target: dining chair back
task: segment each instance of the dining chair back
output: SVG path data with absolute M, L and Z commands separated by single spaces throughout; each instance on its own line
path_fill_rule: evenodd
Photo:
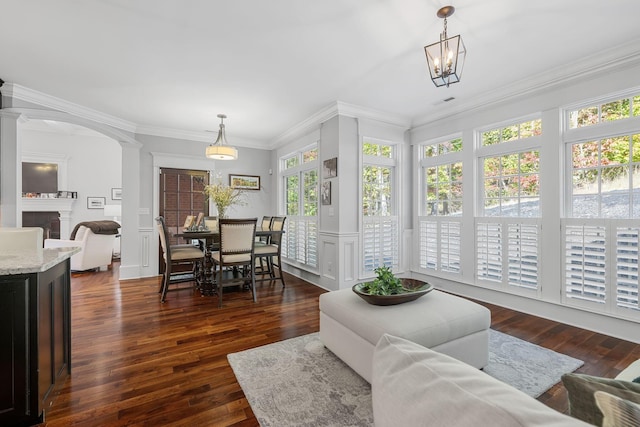
M 156 220 L 165 267 L 163 278 L 159 291 L 161 294 L 161 302 L 165 302 L 167 293 L 170 285 L 190 281 L 195 281 L 197 286 L 201 277 L 200 267 L 204 254 L 198 247 L 191 245 L 169 245 L 169 233 L 164 218 L 160 215 Z M 174 271 L 174 267 L 182 266 L 190 264 L 191 270 L 190 274 L 187 274 L 183 271 Z M 185 288 L 172 289 L 172 290 L 183 289 Z
M 285 281 L 281 265 L 281 250 L 283 233 L 286 217 L 283 216 L 279 217 L 274 217 L 271 224 L 271 230 L 279 232 L 271 234 L 268 245 L 255 247 L 255 254 L 256 258 L 260 259 L 262 266 L 262 260 L 266 261 L 267 265 L 267 269 L 260 269 L 263 277 L 256 280 L 260 282 L 262 281 L 279 280 L 282 282 L 283 288 L 285 287 Z M 277 268 L 279 273 L 277 277 L 275 275 L 275 268 Z M 264 275 L 270 276 L 265 279 Z
M 218 216 L 208 216 L 204 218 L 204 223 L 207 229 L 211 231 L 218 231 Z M 219 250 L 220 244 L 220 238 L 219 234 L 215 234 L 213 238 L 209 240 L 209 246 L 207 249 L 210 251 L 215 251 Z M 205 239 L 202 245 L 207 245 L 207 240 Z
M 218 251 L 213 253 L 212 256 L 214 267 L 218 266 L 217 283 L 218 306 L 222 307 L 223 288 L 225 287 L 237 285 L 249 287 L 252 293 L 254 302 L 257 301 L 255 290 L 254 249 L 256 225 L 257 225 L 257 218 L 236 219 L 222 218 L 218 220 L 220 240 L 220 247 Z M 225 268 L 233 268 L 233 275 L 230 279 L 224 278 L 224 272 Z M 243 272 L 242 276 L 237 277 L 237 272 Z

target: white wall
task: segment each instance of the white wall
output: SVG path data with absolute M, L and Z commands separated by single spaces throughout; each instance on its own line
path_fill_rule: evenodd
M 23 129 L 21 131 L 22 153 L 36 153 L 40 156 L 46 158 L 48 154 L 63 156 L 67 159 L 67 188 L 58 188 L 61 190 L 76 191 L 79 197 L 73 205 L 70 223 L 72 228 L 76 223 L 84 221 L 112 219 L 105 217 L 102 209 L 87 209 L 87 197 L 104 197 L 106 204 L 121 204 L 120 200 L 111 200 L 111 188 L 122 188 L 122 171 L 121 164 L 122 150 L 119 143 L 109 138 L 101 136 L 62 133 Z M 69 236 L 60 236 L 66 238 Z

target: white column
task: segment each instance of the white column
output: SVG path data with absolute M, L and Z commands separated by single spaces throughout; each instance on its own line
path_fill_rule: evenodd
M 142 245 L 150 239 L 142 239 L 139 222 L 140 196 L 140 151 L 141 145 L 121 142 L 122 150 L 122 213 L 121 246 L 121 256 L 120 279 L 128 279 L 141 277 L 141 255 L 143 251 Z
M 21 117 L 20 113 L 11 113 L 4 111 L 0 111 L 0 226 L 20 227 L 22 224 L 21 206 L 22 170 L 20 140 L 18 129 L 18 123 Z

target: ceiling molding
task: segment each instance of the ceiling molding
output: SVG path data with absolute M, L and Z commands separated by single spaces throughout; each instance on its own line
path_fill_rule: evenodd
M 19 85 L 12 83 L 7 83 L 3 88 L 3 92 L 10 97 L 45 107 L 60 111 L 76 116 L 111 126 L 123 130 L 130 132 L 135 132 L 137 125 L 131 122 L 91 109 L 50 95 Z
M 334 117 L 340 115 L 348 117 L 369 119 L 407 129 L 411 128 L 411 121 L 409 118 L 399 115 L 358 106 L 340 101 L 336 101 L 291 128 L 273 140 L 270 145 L 270 149 L 276 149 L 308 133 L 312 130 L 319 129 L 320 125 Z
M 637 47 L 638 40 L 623 45 L 619 48 L 587 57 L 581 60 L 552 69 L 534 76 L 530 76 L 512 84 L 506 85 L 497 90 L 489 91 L 474 97 L 468 102 L 445 107 L 414 120 L 411 131 L 414 131 L 445 118 L 449 118 L 464 114 L 493 105 L 506 102 L 529 94 L 552 89 L 561 84 L 589 79 L 596 75 L 619 70 L 636 65 L 640 62 L 640 52 Z
M 148 126 L 138 126 L 136 133 L 146 135 L 163 137 L 182 140 L 210 143 L 214 143 L 218 132 L 206 131 L 189 131 L 167 128 L 163 128 Z M 266 142 L 262 141 L 232 136 L 229 143 L 233 146 L 250 148 L 267 150 L 271 149 Z M 229 134 L 228 129 L 227 131 L 227 137 Z

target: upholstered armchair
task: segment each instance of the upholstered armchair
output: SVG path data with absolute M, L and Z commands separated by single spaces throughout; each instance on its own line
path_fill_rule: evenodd
M 96 234 L 88 227 L 84 225 L 78 225 L 72 234 L 73 238 L 69 240 L 46 239 L 44 243 L 45 248 L 67 247 L 76 246 L 81 248 L 81 251 L 71 257 L 71 271 L 84 271 L 98 268 L 101 271 L 106 271 L 111 263 L 113 255 L 114 241 L 117 234 Z

